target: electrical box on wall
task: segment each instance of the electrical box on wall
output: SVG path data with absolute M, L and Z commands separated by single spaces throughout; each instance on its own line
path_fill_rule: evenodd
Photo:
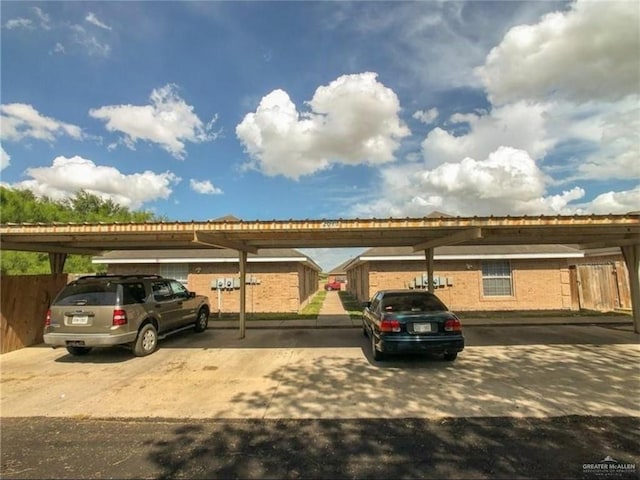
M 239 276 L 232 278 L 219 278 L 215 280 L 212 280 L 210 285 L 212 290 L 230 290 L 239 289 L 241 285 Z M 254 277 L 246 277 L 246 284 L 255 285 L 260 284 L 260 280 Z
M 428 277 L 426 273 L 420 276 L 417 276 L 409 282 L 409 288 L 424 289 L 428 289 Z M 453 286 L 454 283 L 452 277 L 447 277 L 433 276 L 433 284 L 434 288 L 441 288 Z

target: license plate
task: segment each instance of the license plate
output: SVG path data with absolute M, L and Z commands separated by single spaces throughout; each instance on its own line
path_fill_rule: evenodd
M 417 333 L 427 333 L 432 332 L 432 327 L 431 323 L 416 323 L 418 324 L 414 324 L 414 332 Z
M 72 318 L 72 325 L 87 325 L 88 323 L 88 316 L 84 315 L 85 316 L 75 316 L 75 314 Z

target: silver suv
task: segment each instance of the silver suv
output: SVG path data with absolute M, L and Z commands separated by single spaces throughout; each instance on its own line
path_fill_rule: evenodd
M 44 343 L 55 348 L 64 346 L 73 355 L 86 355 L 92 348 L 119 345 L 130 345 L 136 356 L 147 356 L 156 350 L 159 336 L 193 325 L 196 332 L 204 332 L 208 325 L 210 308 L 208 297 L 189 292 L 180 282 L 155 275 L 98 275 L 82 277 L 68 284 L 55 298 L 47 314 L 44 333 Z

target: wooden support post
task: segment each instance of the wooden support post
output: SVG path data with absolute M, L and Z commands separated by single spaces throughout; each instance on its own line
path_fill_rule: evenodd
M 629 274 L 634 328 L 634 333 L 640 333 L 640 244 L 633 244 L 635 245 L 623 246 L 621 248 Z
M 428 291 L 432 293 L 434 292 L 434 248 L 429 248 L 425 250 L 425 255 L 427 270 L 428 287 Z
M 63 273 L 64 265 L 67 257 L 67 253 L 48 253 L 51 272 L 54 274 L 59 274 Z
M 246 251 L 239 251 L 239 263 L 240 271 L 239 269 L 240 283 L 240 315 L 239 319 L 240 329 L 240 339 L 245 338 L 246 320 L 246 275 L 247 255 L 248 255 Z

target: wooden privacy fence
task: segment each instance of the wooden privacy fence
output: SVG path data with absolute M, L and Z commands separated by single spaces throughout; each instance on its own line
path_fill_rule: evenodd
M 1 354 L 43 342 L 44 321 L 47 311 L 54 297 L 67 284 L 67 274 L 61 274 L 55 275 L 48 274 L 44 275 L 0 276 L 1 349 Z
M 619 309 L 631 309 L 631 301 L 629 277 L 626 267 L 623 262 L 618 261 L 606 263 L 577 265 L 577 277 L 580 308 L 604 312 Z

